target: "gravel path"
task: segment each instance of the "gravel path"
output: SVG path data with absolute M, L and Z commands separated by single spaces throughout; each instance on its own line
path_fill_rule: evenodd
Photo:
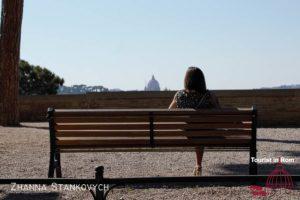
M 194 165 L 195 154 L 191 152 L 160 153 L 150 152 L 144 152 L 142 153 L 110 153 L 62 154 L 62 171 L 64 177 L 75 178 L 93 178 L 95 166 L 101 165 L 105 166 L 105 177 L 128 177 L 151 176 L 191 176 Z M 46 123 L 23 123 L 21 127 L 13 128 L 0 127 L 0 178 L 47 178 L 47 174 L 49 157 L 49 146 L 48 127 Z M 214 187 L 181 187 L 175 188 L 166 187 L 159 189 L 147 189 L 126 188 L 116 189 L 109 194 L 109 199 L 223 199 L 250 199 L 253 197 L 251 192 L 247 186 L 233 187 L 226 187 L 222 186 Z M 258 158 L 270 158 L 282 156 L 295 159 L 295 163 L 288 163 L 284 165 L 287 171 L 291 174 L 300 174 L 300 129 L 258 129 Z M 203 163 L 203 175 L 236 174 L 248 174 L 248 152 L 205 152 Z M 12 186 L 0 186 L 0 199 L 92 199 L 89 191 L 72 192 L 68 191 L 36 192 L 29 192 L 23 193 L 10 191 Z M 296 190 L 278 190 L 267 199 L 300 199 L 300 194 L 299 185 Z M 259 164 L 259 174 L 269 174 L 274 168 L 275 164 Z

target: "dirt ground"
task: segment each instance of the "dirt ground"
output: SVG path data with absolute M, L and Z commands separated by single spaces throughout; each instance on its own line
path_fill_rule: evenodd
M 188 176 L 192 175 L 194 164 L 195 156 L 193 152 L 175 152 L 169 153 L 163 152 L 123 153 L 75 153 L 62 154 L 62 169 L 63 177 L 67 178 L 94 178 L 94 171 L 95 167 L 101 165 L 105 167 L 105 177 L 129 177 L 152 176 Z M 21 127 L 0 127 L 0 178 L 47 178 L 48 165 L 49 159 L 49 135 L 47 123 L 23 123 Z M 238 186 L 240 187 L 218 186 L 212 186 L 178 187 L 174 189 L 170 187 L 156 188 L 138 188 L 136 187 L 116 189 L 109 193 L 109 199 L 176 199 L 180 200 L 185 199 L 250 199 L 254 198 L 249 186 Z M 284 163 L 285 169 L 291 174 L 300 174 L 300 129 L 258 129 L 258 158 L 272 158 L 279 157 L 292 158 L 296 162 Z M 248 152 L 205 152 L 203 163 L 203 176 L 211 175 L 234 174 L 248 174 L 248 162 L 249 156 Z M 0 199 L 47 199 L 51 200 L 58 199 L 93 199 L 89 191 L 55 191 L 48 188 L 48 191 L 12 191 L 12 185 L 0 185 Z M 299 183 L 294 190 L 275 190 L 267 199 L 300 199 Z M 258 174 L 270 174 L 276 165 L 263 163 L 259 165 Z

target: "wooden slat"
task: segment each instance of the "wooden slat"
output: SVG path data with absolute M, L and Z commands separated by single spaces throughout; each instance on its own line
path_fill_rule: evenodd
M 239 109 L 231 108 L 229 109 L 203 109 L 199 110 L 191 109 L 57 109 L 55 112 L 55 116 L 57 117 L 61 117 L 84 116 L 128 116 L 135 115 L 135 116 L 148 115 L 150 111 L 151 112 L 155 115 L 201 115 L 205 114 L 209 115 L 216 114 L 228 114 L 232 115 L 251 114 L 252 109 Z
M 96 140 L 95 139 L 91 140 L 84 139 L 78 140 L 79 139 L 67 140 L 66 140 L 61 139 L 57 140 L 57 145 L 58 147 L 63 146 L 88 146 L 92 147 L 95 146 L 108 147 L 112 146 L 117 147 L 144 147 L 149 145 L 149 139 L 121 139 L 123 140 L 118 139 Z
M 100 148 L 96 148 L 92 149 L 93 148 L 73 149 L 69 148 L 60 150 L 61 153 L 67 153 L 86 152 L 195 152 L 195 147 L 159 147 L 153 148 L 149 147 L 147 148 L 143 147 L 139 148 L 104 148 L 98 147 Z M 222 151 L 220 152 L 229 151 L 249 151 L 249 147 L 243 146 L 241 147 L 238 146 L 234 147 L 205 147 L 204 151 L 206 152 L 217 151 Z
M 56 117 L 54 118 L 56 123 L 98 123 L 111 122 L 109 123 L 118 122 L 149 122 L 149 117 L 144 117 L 140 116 L 142 117 Z
M 229 144 L 234 145 L 235 143 L 238 147 L 239 144 L 249 144 L 250 140 L 250 138 L 246 137 L 236 137 L 238 138 L 222 139 L 218 138 L 212 139 L 214 138 L 210 138 L 204 139 L 206 138 L 196 139 L 183 140 L 181 139 L 161 139 L 155 140 L 155 145 L 158 146 L 178 146 L 176 145 L 183 146 L 189 146 L 216 145 L 222 145 Z
M 55 130 L 134 130 L 149 129 L 149 123 L 97 123 L 91 124 L 93 123 L 79 123 L 75 124 L 56 124 L 55 126 Z
M 134 130 L 149 129 L 149 123 L 96 123 L 90 123 L 64 124 L 60 123 L 55 125 L 55 130 Z M 188 124 L 184 122 L 179 122 L 177 123 L 155 123 L 154 125 L 154 129 L 206 129 L 227 128 L 251 128 L 251 123 L 206 123 Z
M 127 138 L 134 137 L 145 137 L 149 136 L 149 131 L 145 130 L 135 131 L 130 130 L 126 131 L 87 131 L 83 130 L 81 131 L 59 131 L 56 133 L 56 137 L 129 137 Z
M 98 147 L 107 148 L 107 147 L 114 148 L 127 148 L 142 147 L 146 147 L 150 145 L 149 140 L 143 139 L 118 140 L 113 140 L 58 140 L 57 143 L 58 148 L 69 148 L 73 149 L 80 148 L 94 148 Z M 182 147 L 193 146 L 195 147 L 204 145 L 207 146 L 218 146 L 218 145 L 222 146 L 226 145 L 239 146 L 249 146 L 250 140 L 249 138 L 245 138 L 239 137 L 241 138 L 223 139 L 224 140 L 218 139 L 203 139 L 199 140 L 177 139 L 161 139 L 155 140 L 155 145 L 158 147 Z
M 158 116 L 154 117 L 154 122 L 202 122 L 219 123 L 240 122 L 251 121 L 251 116 L 243 115 L 241 116 L 199 116 L 191 118 L 192 117 L 186 116 L 175 117 L 173 116 Z M 147 122 L 149 121 L 149 117 L 55 117 L 55 122 L 58 123 L 92 123 L 99 122 L 97 123 L 111 122 L 109 123 L 118 122 Z
M 164 109 L 166 110 L 158 111 L 153 111 L 153 114 L 156 115 L 167 115 L 165 116 L 173 115 L 171 116 L 178 115 L 219 115 L 251 115 L 252 111 L 252 109 L 246 109 L 242 110 L 236 109 L 201 109 L 197 110 L 191 109 Z
M 79 109 L 77 110 L 56 110 L 54 114 L 55 117 L 87 117 L 85 116 L 94 117 L 99 117 L 122 116 L 148 116 L 150 111 L 141 110 L 127 109 L 111 110 L 99 109 L 101 110 L 93 109 L 89 109 L 83 110 Z
M 185 116 L 181 117 L 165 116 L 155 116 L 154 119 L 155 122 L 202 122 L 219 123 L 240 122 L 251 121 L 252 119 L 250 115 L 236 115 L 238 116 L 232 115 L 212 115 L 208 116 L 197 116 L 193 117 Z
M 148 137 L 149 135 L 149 131 L 147 130 L 139 130 L 135 131 L 131 130 L 118 131 L 96 130 L 98 131 L 92 130 L 83 130 L 77 131 L 71 130 L 62 130 L 56 132 L 56 137 L 129 137 L 127 138 L 134 137 Z M 162 137 L 166 136 L 171 137 L 185 136 L 190 137 L 204 137 L 202 136 L 209 137 L 213 136 L 220 137 L 226 136 L 241 135 L 248 135 L 252 134 L 250 129 L 245 129 L 243 130 L 196 130 L 198 131 L 190 130 L 162 130 L 154 131 L 154 137 Z
M 251 128 L 251 123 L 208 123 L 204 122 L 200 123 L 195 123 L 177 122 L 171 123 L 173 122 L 161 122 L 163 123 L 156 122 L 154 125 L 154 129 L 184 129 L 182 130 L 191 129 L 208 129 L 227 128 L 234 128 L 238 129 L 238 128 L 242 129 L 247 128 Z

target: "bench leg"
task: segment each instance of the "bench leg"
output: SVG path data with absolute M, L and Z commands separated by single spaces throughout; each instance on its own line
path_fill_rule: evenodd
M 96 196 L 93 198 L 96 200 L 106 200 L 104 191 L 102 190 L 100 190 L 96 188 Z
M 257 164 L 256 162 L 252 162 L 252 158 L 256 159 L 256 152 L 257 154 L 256 148 L 250 148 L 250 154 L 249 169 L 249 174 L 252 175 L 257 175 Z
M 48 178 L 53 178 L 54 176 L 54 172 L 55 168 L 54 164 L 55 166 L 55 154 L 54 152 L 50 152 L 50 158 L 49 165 Z
M 103 186 L 104 186 L 104 180 L 103 182 L 104 176 L 104 167 L 102 166 L 100 166 L 96 168 L 95 179 L 96 177 L 97 184 L 99 184 Z M 96 190 L 95 193 L 96 191 L 95 199 L 98 200 L 106 200 L 106 198 L 105 194 L 104 189 L 100 189 L 97 187 L 96 186 Z
M 58 152 L 55 154 L 56 166 L 55 164 L 56 176 L 57 178 L 61 178 L 62 176 L 61 169 L 61 165 L 60 152 Z
M 57 178 L 61 178 L 62 177 L 61 168 L 60 154 L 59 152 L 55 153 L 54 152 L 50 152 L 50 158 L 49 165 L 48 178 L 52 178 L 54 177 L 54 173 L 56 172 L 56 176 Z

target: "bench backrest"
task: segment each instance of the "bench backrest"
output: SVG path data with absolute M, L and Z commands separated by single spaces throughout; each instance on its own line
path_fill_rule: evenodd
M 56 110 L 52 109 L 48 109 L 48 117 L 50 124 L 50 131 L 52 140 L 58 149 L 107 148 L 161 147 L 193 147 L 201 145 L 208 146 L 249 146 L 256 136 L 256 109 L 225 109 L 219 110 L 167 109 L 88 109 L 66 110 L 60 109 Z

